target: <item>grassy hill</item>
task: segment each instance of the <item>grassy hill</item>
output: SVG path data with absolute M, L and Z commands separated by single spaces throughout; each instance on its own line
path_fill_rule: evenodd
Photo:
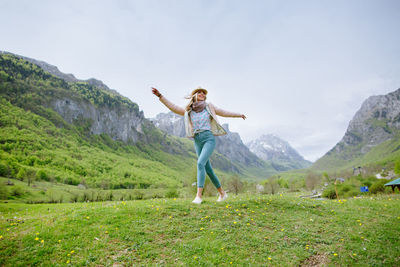
M 58 128 L 48 120 L 40 116 L 12 105 L 4 99 L 0 99 L 0 164 L 2 164 L 2 175 L 16 178 L 26 182 L 35 180 L 54 181 L 72 185 L 85 184 L 91 187 L 96 187 L 106 189 L 131 188 L 166 187 L 176 186 L 182 182 L 182 178 L 193 166 L 195 157 L 194 150 L 189 142 L 184 142 L 173 137 L 168 137 L 175 145 L 180 146 L 182 150 L 188 151 L 187 155 L 176 154 L 172 156 L 154 145 L 139 144 L 135 146 L 112 140 L 108 135 L 92 135 L 85 137 L 76 128 Z
M 184 199 L 155 199 L 151 200 L 64 204 L 0 204 L 0 266 L 63 266 L 67 265 L 80 266 L 182 265 L 189 266 L 345 266 L 400 266 L 399 238 L 400 208 L 400 198 L 397 194 L 384 196 L 355 198 L 340 201 L 303 199 L 293 195 L 240 195 L 234 199 L 233 194 L 225 203 L 216 203 L 214 198 L 206 198 L 204 204 L 197 206 Z

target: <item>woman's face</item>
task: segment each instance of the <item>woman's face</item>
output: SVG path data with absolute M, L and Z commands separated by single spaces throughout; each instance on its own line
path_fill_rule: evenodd
M 197 94 L 197 101 L 204 101 L 206 97 L 205 93 L 203 91 L 199 91 Z

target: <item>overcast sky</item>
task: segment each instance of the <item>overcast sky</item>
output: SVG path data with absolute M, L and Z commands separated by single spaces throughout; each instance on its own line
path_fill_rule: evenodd
M 400 88 L 400 0 L 292 0 L 263 1 L 207 0 L 112 1 L 88 0 L 66 1 L 42 0 L 0 0 L 0 50 L 7 51 L 47 62 L 58 67 L 62 72 L 74 74 L 79 79 L 97 78 L 138 104 L 148 118 L 168 110 L 151 94 L 150 87 L 155 86 L 170 100 L 182 106 L 186 104 L 184 97 L 194 88 L 201 86 L 209 90 L 208 100 L 217 106 L 227 110 L 244 113 L 249 119 L 220 118 L 223 123 L 229 123 L 231 131 L 238 132 L 245 143 L 264 134 L 273 133 L 287 141 L 306 158 L 313 161 L 322 156 L 342 138 L 350 121 L 365 99 L 372 95 L 386 94 Z

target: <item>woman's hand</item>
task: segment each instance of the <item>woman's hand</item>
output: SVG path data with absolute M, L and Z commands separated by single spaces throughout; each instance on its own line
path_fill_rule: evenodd
M 158 97 L 161 97 L 161 94 L 156 88 L 152 87 L 152 93 Z
M 246 118 L 247 117 L 243 114 L 242 113 L 241 117 L 244 121 Z

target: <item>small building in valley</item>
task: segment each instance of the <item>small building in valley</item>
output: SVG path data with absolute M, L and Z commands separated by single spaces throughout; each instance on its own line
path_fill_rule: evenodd
M 396 179 L 392 181 L 385 184 L 385 186 L 391 186 L 393 191 L 393 193 L 396 187 L 399 189 L 400 192 L 400 178 L 399 178 L 397 179 Z

